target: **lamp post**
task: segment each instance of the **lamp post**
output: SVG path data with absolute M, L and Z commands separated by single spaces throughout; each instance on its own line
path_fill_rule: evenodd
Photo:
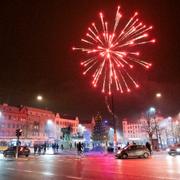
M 113 93 L 111 96 L 111 101 L 112 105 L 111 103 L 112 107 L 112 117 L 114 125 L 114 143 L 116 147 L 117 144 L 117 124 L 116 119 L 114 113 L 114 102 Z
M 36 100 L 40 102 L 44 99 L 43 98 L 41 95 L 37 95 L 36 99 L 38 99 Z
M 150 107 L 149 110 L 150 118 L 153 117 L 155 125 L 156 136 L 158 140 L 157 124 L 155 114 L 156 113 L 156 109 L 154 107 Z
M 156 98 L 158 98 L 158 99 L 162 97 L 162 94 L 160 93 L 156 93 Z

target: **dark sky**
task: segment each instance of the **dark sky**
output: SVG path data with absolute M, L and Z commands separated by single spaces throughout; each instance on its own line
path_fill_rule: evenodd
M 148 107 L 153 105 L 157 107 L 166 115 L 174 115 L 180 111 L 180 33 L 179 29 L 180 25 L 180 2 L 177 0 L 170 1 L 156 0 L 123 0 L 119 1 L 107 0 L 26 0 L 8 0 L 0 2 L 0 103 L 6 102 L 12 105 L 20 105 L 20 104 L 38 107 L 45 107 L 61 114 L 67 114 L 73 116 L 77 115 L 83 120 L 89 120 L 95 113 L 100 112 L 107 118 L 108 114 L 104 101 L 104 97 L 99 90 L 92 88 L 88 77 L 82 76 L 82 72 L 79 64 L 83 54 L 71 51 L 72 46 L 79 44 L 81 39 L 86 32 L 87 28 L 92 21 L 99 21 L 98 13 L 102 10 L 107 18 L 114 18 L 116 11 L 117 5 L 121 5 L 123 15 L 127 18 L 137 10 L 140 14 L 140 18 L 146 23 L 155 27 L 152 33 L 152 37 L 156 37 L 157 41 L 156 46 L 149 46 L 145 51 L 145 57 L 153 60 L 153 68 L 148 72 L 143 72 L 140 84 L 141 88 L 130 94 L 114 94 L 114 105 L 116 114 L 120 117 L 133 116 L 143 111 Z M 45 98 L 43 104 L 37 104 L 35 97 L 38 94 L 42 94 Z M 163 98 L 157 102 L 154 96 L 156 92 L 162 92 Z

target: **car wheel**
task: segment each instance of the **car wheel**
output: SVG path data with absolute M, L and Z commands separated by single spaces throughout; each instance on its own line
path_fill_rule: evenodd
M 24 156 L 28 157 L 30 155 L 27 154 Z
M 128 157 L 128 155 L 127 154 L 123 154 L 122 157 L 123 159 L 127 159 Z
M 144 153 L 144 158 L 148 158 L 149 156 L 149 154 L 148 153 Z

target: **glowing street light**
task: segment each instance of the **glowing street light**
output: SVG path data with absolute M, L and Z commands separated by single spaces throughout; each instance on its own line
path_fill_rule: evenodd
M 48 119 L 47 122 L 48 126 L 49 125 L 53 124 L 52 120 L 50 119 Z
M 156 110 L 154 107 L 150 107 L 149 109 L 149 113 L 153 114 L 154 112 L 155 114 Z
M 37 98 L 38 101 L 42 101 L 43 99 L 44 98 L 40 95 L 38 95 Z
M 156 98 L 161 98 L 162 96 L 162 94 L 160 93 L 156 93 Z

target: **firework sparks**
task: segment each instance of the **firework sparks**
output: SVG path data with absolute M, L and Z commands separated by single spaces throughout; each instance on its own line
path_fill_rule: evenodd
M 125 25 L 123 28 L 118 28 L 122 16 L 120 12 L 120 7 L 118 6 L 115 18 L 115 22 L 111 32 L 107 22 L 105 21 L 102 13 L 99 13 L 101 25 L 101 29 L 93 22 L 89 28 L 85 38 L 81 39 L 83 44 L 81 48 L 73 47 L 73 50 L 79 50 L 87 54 L 89 58 L 81 63 L 85 70 L 84 69 L 83 75 L 86 75 L 88 73 L 92 73 L 92 85 L 95 87 L 100 86 L 103 93 L 111 94 L 115 90 L 122 92 L 130 92 L 133 85 L 136 89 L 140 86 L 138 84 L 134 79 L 129 72 L 134 66 L 138 64 L 148 69 L 151 65 L 151 63 L 146 62 L 138 58 L 137 58 L 141 53 L 133 51 L 134 47 L 147 44 L 148 43 L 155 43 L 155 39 L 150 39 L 148 33 L 152 28 L 152 26 L 146 26 L 137 18 L 138 14 L 136 11 L 134 14 Z

